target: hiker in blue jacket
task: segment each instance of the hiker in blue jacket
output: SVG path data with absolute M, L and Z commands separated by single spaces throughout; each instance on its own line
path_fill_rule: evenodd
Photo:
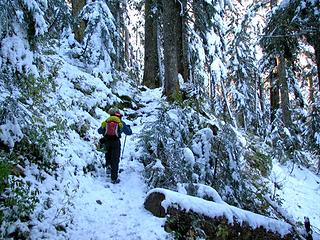
M 120 143 L 121 134 L 123 133 L 127 135 L 131 135 L 132 131 L 129 125 L 128 125 L 123 121 L 121 120 L 122 116 L 119 110 L 115 108 L 111 108 L 109 111 L 110 117 L 101 123 L 101 127 L 98 129 L 98 133 L 102 134 L 104 137 L 100 139 L 100 143 L 105 147 L 103 148 L 106 150 L 105 157 L 107 170 L 109 166 L 111 169 L 111 182 L 115 184 L 121 182 L 118 178 L 119 164 L 120 160 L 121 148 L 121 141 Z

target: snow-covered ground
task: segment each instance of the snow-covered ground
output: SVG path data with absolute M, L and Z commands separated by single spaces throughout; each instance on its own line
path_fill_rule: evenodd
M 143 126 L 139 123 L 148 119 L 145 115 L 140 115 L 134 123 L 124 120 L 132 126 L 133 135 L 126 137 L 122 136 L 122 148 L 125 145 L 123 157 L 120 163 L 120 169 L 124 169 L 119 175 L 121 182 L 115 185 L 110 182 L 110 176 L 107 175 L 102 167 L 97 173 L 98 177 L 84 176 L 80 179 L 80 186 L 79 193 L 75 200 L 74 218 L 73 225 L 68 230 L 70 239 L 95 239 L 99 240 L 108 239 L 120 240 L 125 239 L 165 239 L 168 234 L 163 230 L 164 219 L 154 217 L 151 213 L 144 209 L 143 203 L 148 190 L 145 184 L 142 176 L 143 166 L 134 159 L 135 153 L 135 146 L 137 142 L 137 135 Z M 147 92 L 142 99 L 143 102 L 152 102 L 156 96 Z M 146 112 L 150 113 L 153 106 L 150 104 Z
M 280 189 L 276 190 L 276 193 L 283 199 L 283 203 L 282 207 L 291 215 L 292 215 L 295 221 L 300 221 L 302 224 L 304 221 L 304 217 L 308 217 L 312 226 L 314 232 L 320 233 L 320 178 L 314 174 L 308 169 L 295 166 L 294 169 L 291 165 L 289 166 L 282 166 L 275 162 L 273 164 L 273 181 L 277 182 L 278 185 L 280 185 Z M 320 238 L 320 234 L 318 237 Z
M 75 206 L 73 224 L 68 230 L 68 234 L 70 239 L 134 239 L 164 239 L 167 234 L 161 227 L 165 219 L 156 218 L 144 209 L 143 204 L 145 197 L 145 185 L 141 176 L 139 165 L 124 158 L 120 166 L 125 170 L 119 174 L 121 181 L 117 186 L 110 183 L 109 177 L 101 170 L 98 178 L 87 177 L 83 177 L 81 181 L 79 192 L 74 200 Z

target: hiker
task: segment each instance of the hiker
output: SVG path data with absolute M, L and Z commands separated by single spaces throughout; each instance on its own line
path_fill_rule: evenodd
M 122 116 L 119 110 L 115 108 L 111 108 L 108 112 L 110 117 L 103 121 L 100 128 L 98 129 L 98 133 L 103 134 L 103 138 L 100 139 L 100 142 L 104 147 L 106 151 L 105 156 L 107 170 L 111 167 L 111 182 L 115 184 L 121 182 L 118 178 L 119 162 L 120 162 L 121 146 L 120 137 L 121 139 L 121 132 L 127 135 L 131 135 L 132 131 L 129 125 L 127 125 L 121 120 Z

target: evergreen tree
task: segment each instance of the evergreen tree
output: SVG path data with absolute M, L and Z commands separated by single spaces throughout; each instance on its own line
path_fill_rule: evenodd
M 200 46 L 197 46 L 196 53 L 191 52 L 191 65 L 196 64 L 203 69 L 196 69 L 199 67 L 192 66 L 194 78 L 199 71 L 205 71 L 209 77 L 201 76 L 202 80 L 200 80 L 202 86 L 206 86 L 206 92 L 210 95 L 212 103 L 212 109 L 215 113 L 229 121 L 232 121 L 234 126 L 236 126 L 236 121 L 231 110 L 229 101 L 227 100 L 228 90 L 226 87 L 227 72 L 226 63 L 226 31 L 227 27 L 224 18 L 228 1 L 194 1 L 192 7 L 194 14 L 194 31 L 201 38 Z M 199 62 L 194 56 L 199 56 L 200 55 L 203 63 Z M 197 37 L 195 38 L 191 36 L 192 39 L 197 39 Z
M 53 39 L 58 39 L 63 31 L 67 28 L 71 26 L 72 26 L 73 19 L 68 6 L 65 0 L 48 0 L 48 8 L 46 12 L 45 18 L 47 23 L 48 23 L 48 30 L 46 36 L 46 38 Z
M 232 26 L 228 33 L 228 37 L 233 40 L 228 45 L 228 81 L 227 85 L 229 90 L 229 97 L 231 98 L 232 110 L 236 113 L 238 126 L 247 130 L 251 129 L 258 130 L 258 126 L 262 126 L 262 119 L 264 107 L 264 94 L 261 73 L 259 73 L 257 58 L 256 40 L 260 30 L 254 25 L 252 20 L 256 17 L 257 13 L 263 5 L 258 1 L 249 5 L 246 9 L 242 10 L 245 13 L 239 15 L 240 19 L 235 19 L 233 24 L 231 21 Z M 241 8 L 237 7 L 239 13 L 241 12 Z
M 305 117 L 300 114 L 298 110 L 304 107 L 305 100 L 297 86 L 297 82 L 301 81 L 299 77 L 301 70 L 297 67 L 299 64 L 298 54 L 305 54 L 304 56 L 310 56 L 302 51 L 301 42 L 305 39 L 316 38 L 319 31 L 319 27 L 316 23 L 316 19 L 319 18 L 319 8 L 314 1 L 283 1 L 279 6 L 275 7 L 270 17 L 265 30 L 265 35 L 262 39 L 262 46 L 270 58 L 265 58 L 269 63 L 272 55 L 275 60 L 273 65 L 278 83 L 278 93 L 281 92 L 280 96 L 281 112 L 281 121 L 284 126 L 290 129 L 294 129 L 290 135 L 291 140 L 284 149 L 291 149 L 290 152 L 294 152 L 297 147 L 292 145 L 293 142 L 300 144 L 297 140 L 297 135 L 304 131 L 296 125 L 293 125 L 292 122 L 298 122 Z M 289 93 L 298 97 L 289 101 Z M 271 115 L 271 121 L 278 119 Z M 277 123 L 277 130 L 282 129 Z M 299 107 L 293 110 L 292 105 Z M 315 48 L 315 56 L 317 53 L 316 46 Z M 271 100 L 271 106 L 275 105 Z M 301 82 L 306 82 L 303 78 Z M 298 99 L 298 104 L 294 104 Z M 275 135 L 281 136 L 280 133 Z M 312 45 L 311 41 L 307 41 Z M 315 135 L 314 133 L 310 135 Z
M 297 38 L 291 35 L 292 32 L 289 26 L 289 22 L 293 19 L 286 14 L 282 14 L 282 18 L 274 18 L 274 14 L 272 17 L 265 30 L 265 35 L 262 41 L 262 45 L 269 55 L 272 55 L 275 60 L 274 62 L 276 71 L 277 84 L 272 86 L 271 85 L 271 89 L 278 92 L 274 95 L 278 95 L 280 90 L 280 103 L 282 115 L 282 121 L 285 127 L 289 128 L 292 122 L 289 98 L 289 91 L 287 74 L 288 62 L 292 62 L 297 50 L 298 44 Z M 275 110 L 272 109 L 271 112 Z
M 128 59 L 129 61 L 129 37 L 128 30 L 126 25 L 129 21 L 128 22 L 129 17 L 127 13 L 127 1 L 125 0 L 110 0 L 112 1 L 107 1 L 107 4 L 111 12 L 114 19 L 114 23 L 118 34 L 119 35 L 113 38 L 114 44 L 115 54 L 113 59 L 115 62 L 115 66 L 117 70 L 124 70 L 127 64 L 128 65 L 129 64 Z
M 84 39 L 84 43 L 82 56 L 85 63 L 92 67 L 92 71 L 96 74 L 103 72 L 107 72 L 112 73 L 113 71 L 111 64 L 113 63 L 116 64 L 118 59 L 116 50 L 115 46 L 119 40 L 120 36 L 117 31 L 113 16 L 110 11 L 108 5 L 102 1 L 97 1 L 86 5 L 81 14 L 80 17 L 85 20 L 87 26 L 85 32 Z

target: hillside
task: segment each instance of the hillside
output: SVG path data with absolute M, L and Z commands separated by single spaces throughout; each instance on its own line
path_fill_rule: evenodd
M 48 60 L 60 58 L 60 67 L 57 78 L 56 92 L 49 95 L 46 106 L 57 106 L 60 99 L 64 104 L 63 108 L 57 107 L 47 108 L 55 111 L 49 111 L 46 115 L 55 114 L 56 118 L 63 119 L 67 126 L 61 131 L 53 133 L 52 143 L 58 153 L 55 160 L 57 162 L 56 173 L 52 176 L 41 170 L 33 163 L 24 166 L 26 175 L 25 180 L 32 182 L 32 187 L 38 189 L 40 200 L 30 222 L 15 224 L 9 229 L 14 232 L 19 232 L 30 231 L 30 239 L 89 239 L 123 239 L 164 239 L 169 238 L 169 234 L 164 231 L 163 226 L 165 219 L 154 217 L 143 206 L 149 188 L 146 184 L 144 177 L 144 167 L 139 161 L 141 154 L 139 147 L 140 134 L 147 124 L 156 121 L 159 107 L 163 101 L 160 89 L 142 91 L 129 85 L 125 82 L 119 81 L 113 91 L 118 92 L 116 96 L 104 83 L 57 56 L 49 56 Z M 139 103 L 139 108 L 133 104 L 135 109 L 126 108 L 122 110 L 125 115 L 124 119 L 132 128 L 134 135 L 122 138 L 122 147 L 125 143 L 120 167 L 124 171 L 120 173 L 121 182 L 117 185 L 112 185 L 102 165 L 104 158 L 103 154 L 95 149 L 95 145 L 99 137 L 97 129 L 101 121 L 107 117 L 107 113 L 98 107 L 103 103 L 102 99 L 118 99 L 125 95 Z M 319 227 L 319 220 L 316 209 L 320 200 L 319 187 L 319 178 L 306 169 L 295 168 L 290 175 L 290 167 L 282 166 L 275 162 L 272 175 L 284 186 L 276 192 L 283 198 L 283 205 L 296 221 L 303 221 L 304 215 L 309 217 L 315 230 Z M 88 109 L 93 105 L 96 105 L 94 117 Z M 95 89 L 89 93 L 82 93 L 91 87 Z M 51 127 L 56 124 L 48 122 L 46 126 Z M 81 84 L 75 80 L 82 78 Z M 79 100 L 86 104 L 80 106 Z M 84 133 L 80 130 L 86 125 Z

